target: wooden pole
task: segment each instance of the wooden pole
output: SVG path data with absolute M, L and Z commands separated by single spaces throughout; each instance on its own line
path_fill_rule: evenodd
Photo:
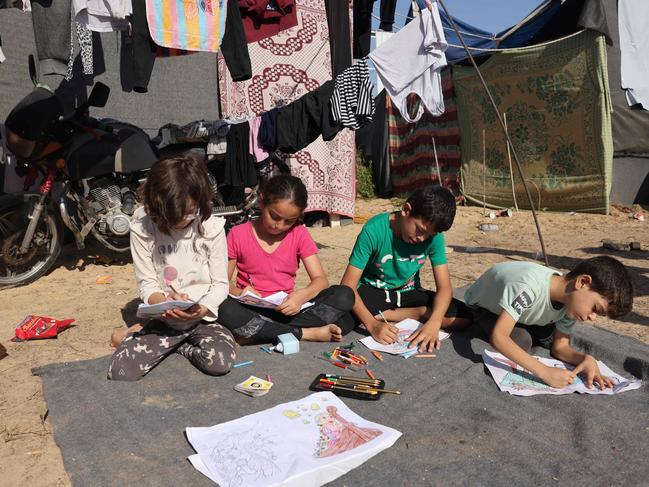
M 483 177 L 483 216 L 486 216 L 486 132 L 483 128 L 482 135 L 482 149 L 483 169 L 482 173 Z
M 510 176 L 512 191 L 513 200 L 515 209 L 518 213 L 519 209 L 517 203 L 516 196 L 512 162 L 510 147 L 509 142 L 507 142 L 507 149 L 509 164 Z M 507 122 L 507 118 L 506 113 L 503 113 L 503 118 L 506 132 L 508 131 Z
M 435 138 L 433 137 L 432 136 L 432 141 L 434 153 L 435 162 L 437 171 L 438 178 L 438 182 L 440 186 L 443 186 L 441 176 L 440 168 L 439 166 L 437 153 L 436 148 Z

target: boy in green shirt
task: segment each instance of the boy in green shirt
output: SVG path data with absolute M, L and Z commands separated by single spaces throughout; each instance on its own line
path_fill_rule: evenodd
M 398 330 L 391 322 L 398 322 L 409 317 L 424 323 L 420 329 L 407 338 L 411 346 L 417 346 L 422 350 L 439 348 L 439 328 L 454 329 L 468 326 L 471 322 L 472 313 L 462 302 L 452 299 L 452 288 L 445 253 L 445 241 L 442 233 L 450 228 L 454 219 L 456 210 L 454 197 L 448 190 L 439 186 L 429 186 L 415 191 L 404 204 L 400 212 L 377 214 L 365 224 L 357 239 L 341 282 L 355 291 L 356 298 L 353 310 L 356 317 L 374 339 L 383 344 L 395 343 Z M 428 258 L 431 262 L 436 286 L 436 292 L 421 289 L 419 271 Z
M 623 264 L 613 258 L 602 256 L 583 261 L 566 275 L 538 264 L 530 262 L 507 262 L 496 264 L 470 286 L 465 295 L 465 303 L 474 309 L 474 320 L 487 334 L 493 347 L 499 352 L 531 372 L 552 387 L 562 388 L 572 383 L 577 374 L 584 372 L 586 385 L 590 388 L 594 381 L 601 388 L 613 386 L 609 378 L 602 376 L 595 360 L 592 356 L 578 352 L 570 347 L 570 334 L 575 321 L 594 321 L 597 316 L 621 317 L 631 311 L 633 298 L 633 289 L 629 274 Z M 549 367 L 537 361 L 529 355 L 532 345 L 532 337 L 529 332 L 542 327 L 549 329 L 544 335 L 548 337 L 547 344 L 551 343 L 551 354 L 558 359 L 576 366 L 572 371 Z

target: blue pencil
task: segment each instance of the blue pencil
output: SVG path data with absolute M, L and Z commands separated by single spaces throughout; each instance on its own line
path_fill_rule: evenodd
M 247 361 L 239 363 L 233 365 L 232 368 L 236 368 L 252 364 L 255 362 L 251 360 L 252 361 Z

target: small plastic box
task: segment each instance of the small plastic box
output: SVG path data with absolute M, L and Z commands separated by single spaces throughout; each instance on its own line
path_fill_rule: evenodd
M 277 336 L 278 343 L 274 349 L 286 355 L 300 352 L 299 351 L 299 340 L 291 333 L 288 333 Z

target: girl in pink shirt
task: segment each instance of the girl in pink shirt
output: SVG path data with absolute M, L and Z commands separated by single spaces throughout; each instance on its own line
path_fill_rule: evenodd
M 229 296 L 219 307 L 219 322 L 231 330 L 236 337 L 247 342 L 272 342 L 279 334 L 292 333 L 299 339 L 314 341 L 340 341 L 343 335 L 351 331 L 355 324 L 350 312 L 354 302 L 353 290 L 345 286 L 330 286 L 317 254 L 318 249 L 306 228 L 299 222 L 307 203 L 307 190 L 300 179 L 290 175 L 282 174 L 267 181 L 262 190 L 260 201 L 261 214 L 260 219 L 234 227 L 227 236 L 228 252 L 228 274 L 230 281 L 230 294 L 238 296 L 248 290 L 262 297 L 281 291 L 289 294 L 276 309 L 267 309 L 245 305 Z M 305 288 L 295 289 L 295 277 L 301 260 L 310 278 L 310 282 Z M 301 310 L 301 306 L 308 301 L 315 302 L 313 306 Z M 236 269 L 236 282 L 231 282 Z

